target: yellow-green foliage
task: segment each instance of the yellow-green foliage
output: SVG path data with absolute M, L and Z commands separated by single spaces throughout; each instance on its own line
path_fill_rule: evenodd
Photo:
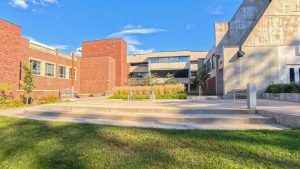
M 129 95 L 132 91 L 132 94 L 137 95 L 149 95 L 150 91 L 152 91 L 153 90 L 156 95 L 172 94 L 181 93 L 185 92 L 185 86 L 182 84 L 175 84 L 173 85 L 168 85 L 150 86 L 130 86 L 116 87 L 113 92 L 114 95 Z
M 11 86 L 9 84 L 5 83 L 0 83 L 0 97 L 7 97 L 9 95 L 11 88 Z
M 41 98 L 38 100 L 38 104 L 44 104 L 55 103 L 59 101 L 59 98 L 55 96 L 49 96 L 47 97 Z

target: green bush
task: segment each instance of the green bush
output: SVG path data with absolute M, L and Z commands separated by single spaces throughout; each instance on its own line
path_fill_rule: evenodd
M 179 93 L 175 94 L 170 94 L 158 95 L 157 94 L 156 99 L 187 99 L 187 94 L 185 93 Z
M 300 84 L 294 83 L 288 84 L 284 84 L 278 83 L 280 84 L 272 84 L 268 86 L 265 92 L 268 93 L 300 93 Z

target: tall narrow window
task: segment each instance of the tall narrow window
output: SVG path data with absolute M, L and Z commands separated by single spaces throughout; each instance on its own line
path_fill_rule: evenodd
M 30 60 L 30 63 L 32 67 L 32 73 L 35 75 L 41 75 L 41 62 L 39 61 L 34 60 Z
M 62 66 L 57 67 L 60 69 L 58 69 L 59 71 L 59 77 L 62 78 L 66 78 L 66 67 Z
M 291 84 L 293 82 L 295 82 L 295 68 L 290 68 L 289 75 L 290 73 L 290 80 Z
M 72 79 L 72 68 L 69 68 L 69 79 Z M 74 80 L 76 80 L 76 76 L 77 72 L 76 73 L 76 68 L 74 68 Z
M 54 68 L 55 67 L 54 64 L 52 64 L 46 63 L 45 66 L 45 76 L 54 77 L 54 71 L 55 73 Z

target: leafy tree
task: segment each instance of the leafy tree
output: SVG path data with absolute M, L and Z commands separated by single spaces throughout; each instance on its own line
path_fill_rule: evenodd
M 197 74 L 197 75 L 194 80 L 193 82 L 195 86 L 200 87 L 198 86 L 203 86 L 206 80 L 208 80 L 210 78 L 210 74 L 205 70 L 204 69 L 200 69 Z
M 24 78 L 22 86 L 23 90 L 24 89 L 26 96 L 26 104 L 29 104 L 30 92 L 31 94 L 34 88 L 33 79 L 32 66 L 29 64 L 24 64 L 23 68 L 24 72 Z
M 164 83 L 165 85 L 176 84 L 178 83 L 175 81 L 175 75 L 174 74 L 170 74 L 168 73 L 166 77 L 167 79 Z

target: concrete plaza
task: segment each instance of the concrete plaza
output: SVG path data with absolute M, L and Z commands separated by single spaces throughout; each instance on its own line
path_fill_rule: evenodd
M 294 103 L 265 100 L 258 100 L 258 110 L 248 110 L 246 105 L 246 100 L 228 100 L 213 98 L 200 98 L 197 100 L 154 100 L 156 101 L 142 100 L 131 101 L 123 100 L 111 100 L 104 98 L 96 98 L 80 99 L 74 102 L 68 102 L 24 108 L 5 110 L 0 111 L 0 115 L 40 120 L 61 121 L 84 123 L 90 123 L 108 125 L 128 126 L 133 127 L 156 128 L 187 129 L 210 129 L 233 130 L 258 129 L 269 129 L 273 130 L 282 129 L 286 127 L 298 128 L 300 124 L 300 104 Z

